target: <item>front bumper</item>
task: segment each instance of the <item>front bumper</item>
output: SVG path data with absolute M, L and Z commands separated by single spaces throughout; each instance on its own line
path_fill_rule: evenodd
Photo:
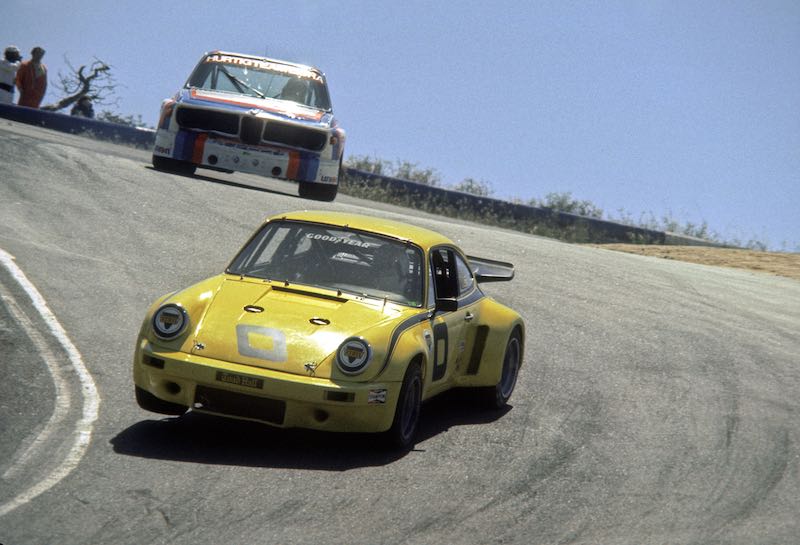
M 355 383 L 335 382 L 328 379 L 290 374 L 212 359 L 184 353 L 163 351 L 146 340 L 140 340 L 134 359 L 134 381 L 136 385 L 163 400 L 189 407 L 196 411 L 261 422 L 283 428 L 293 427 L 342 432 L 380 432 L 388 430 L 393 420 L 401 383 Z
M 157 129 L 153 154 L 212 168 L 242 172 L 300 182 L 313 182 L 334 185 L 338 184 L 339 166 L 339 159 L 324 159 L 325 154 L 266 145 L 249 145 L 236 140 L 196 131 L 182 130 L 175 132 L 165 129 Z

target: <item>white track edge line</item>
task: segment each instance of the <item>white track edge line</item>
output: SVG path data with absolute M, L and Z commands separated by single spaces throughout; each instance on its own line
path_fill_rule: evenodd
M 28 295 L 51 332 L 64 349 L 81 383 L 81 388 L 84 399 L 82 415 L 75 428 L 75 442 L 60 466 L 46 477 L 4 504 L 0 505 L 0 517 L 29 502 L 61 481 L 77 466 L 87 450 L 91 439 L 93 424 L 98 419 L 100 399 L 94 380 L 87 369 L 78 350 L 69 338 L 66 332 L 47 305 L 43 297 L 14 261 L 14 257 L 0 248 L 0 261 Z

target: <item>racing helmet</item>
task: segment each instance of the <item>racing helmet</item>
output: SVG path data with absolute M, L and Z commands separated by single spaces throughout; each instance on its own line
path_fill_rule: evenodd
M 307 85 L 303 80 L 296 78 L 290 78 L 284 86 L 281 92 L 280 98 L 282 99 L 296 101 L 294 102 L 304 103 L 307 91 Z
M 376 287 L 379 289 L 404 292 L 410 277 L 410 260 L 405 249 L 397 244 L 391 243 L 387 243 L 377 249 L 373 258 L 373 267 L 378 273 L 375 277 Z

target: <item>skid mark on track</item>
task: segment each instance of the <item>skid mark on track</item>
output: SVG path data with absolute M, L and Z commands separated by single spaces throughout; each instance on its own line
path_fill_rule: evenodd
M 29 297 L 33 306 L 40 315 L 50 332 L 67 354 L 71 365 L 80 382 L 83 399 L 83 407 L 82 414 L 73 431 L 73 443 L 66 457 L 56 469 L 45 477 L 0 506 L 0 517 L 29 502 L 55 485 L 68 475 L 79 463 L 88 448 L 91 438 L 93 426 L 98 416 L 100 400 L 95 383 L 85 366 L 80 354 L 40 293 L 14 261 L 14 257 L 0 248 L 0 262 Z M 24 454 L 30 456 L 30 450 Z
M 737 459 L 730 463 L 729 475 L 721 481 L 711 500 L 712 514 L 707 535 L 697 543 L 704 543 L 711 539 L 718 539 L 726 530 L 751 516 L 781 482 L 789 469 L 792 450 L 788 429 L 782 427 L 764 430 L 761 448 L 757 455 L 752 457 L 750 452 L 738 453 Z

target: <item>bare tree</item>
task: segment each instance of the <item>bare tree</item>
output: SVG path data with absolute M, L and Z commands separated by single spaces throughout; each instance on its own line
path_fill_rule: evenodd
M 117 105 L 119 99 L 113 97 L 117 84 L 111 72 L 112 67 L 96 57 L 90 65 L 82 65 L 76 70 L 65 56 L 65 61 L 71 72 L 65 76 L 59 72 L 59 82 L 57 86 L 63 97 L 55 103 L 43 106 L 42 110 L 55 111 L 61 110 L 75 103 L 83 97 L 87 97 L 96 105 Z

